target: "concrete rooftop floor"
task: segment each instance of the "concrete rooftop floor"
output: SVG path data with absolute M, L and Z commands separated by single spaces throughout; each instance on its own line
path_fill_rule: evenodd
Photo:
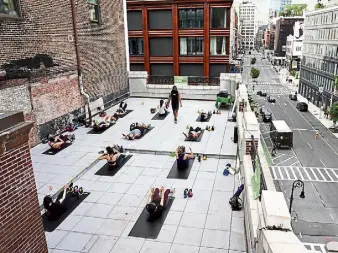
M 45 144 L 40 144 L 31 150 L 34 172 L 40 205 L 43 198 L 48 193 L 48 185 L 53 186 L 52 194 L 72 179 L 76 185 L 82 186 L 90 194 L 53 233 L 46 232 L 47 241 L 50 252 L 57 253 L 85 252 L 116 253 L 122 252 L 177 253 L 239 253 L 246 252 L 244 229 L 243 212 L 232 212 L 228 201 L 239 185 L 237 177 L 231 176 L 223 176 L 223 171 L 228 161 L 235 166 L 236 144 L 232 142 L 234 123 L 227 121 L 229 111 L 223 110 L 221 115 L 212 115 L 210 122 L 204 123 L 196 122 L 199 110 L 214 110 L 214 102 L 200 101 L 183 101 L 183 106 L 179 112 L 178 124 L 174 124 L 172 112 L 165 120 L 159 121 L 150 120 L 154 115 L 150 113 L 150 108 L 158 106 L 159 100 L 130 98 L 127 102 L 129 109 L 134 111 L 100 135 L 88 135 L 89 128 L 80 128 L 74 132 L 76 136 L 75 143 L 53 156 L 41 154 L 49 147 Z M 128 235 L 143 209 L 147 200 L 147 193 L 152 186 L 176 189 L 175 199 L 159 235 L 155 240 L 130 237 Z M 172 179 L 166 178 L 175 160 L 169 155 L 179 144 L 192 148 L 193 152 L 207 154 L 210 158 L 201 162 L 195 161 L 188 180 Z M 97 161 L 98 151 L 112 144 L 119 144 L 130 150 L 133 156 L 114 177 L 98 176 L 94 174 L 106 163 L 102 161 Z M 134 122 L 141 122 L 152 124 L 155 128 L 140 140 L 128 141 L 122 138 L 122 132 L 128 132 L 129 125 Z M 195 127 L 199 126 L 203 128 L 208 125 L 215 125 L 215 131 L 205 131 L 201 142 L 185 142 L 182 132 L 186 130 L 187 125 Z M 185 188 L 193 189 L 194 196 L 189 199 L 183 199 L 183 192 Z M 116 110 L 116 106 L 108 110 L 108 114 Z

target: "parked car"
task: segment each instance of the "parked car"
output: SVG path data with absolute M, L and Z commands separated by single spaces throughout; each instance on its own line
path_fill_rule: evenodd
M 266 110 L 262 116 L 263 123 L 264 122 L 271 122 L 272 120 L 272 113 L 271 112 L 267 110 L 267 112 Z
M 297 109 L 302 112 L 307 112 L 308 110 L 308 104 L 304 102 L 298 102 L 296 106 Z
M 328 128 L 331 132 L 336 133 L 338 133 L 338 126 L 336 125 L 337 126 L 332 126 Z
M 267 101 L 271 103 L 275 103 L 276 101 L 276 99 L 270 96 L 268 96 L 267 99 Z
M 297 101 L 297 93 L 293 93 L 295 94 L 290 94 L 289 97 L 290 101 L 291 100 Z
M 267 93 L 262 93 L 261 95 L 262 97 L 266 97 L 267 95 Z
M 257 91 L 257 93 L 256 94 L 260 96 L 262 95 L 262 91 Z

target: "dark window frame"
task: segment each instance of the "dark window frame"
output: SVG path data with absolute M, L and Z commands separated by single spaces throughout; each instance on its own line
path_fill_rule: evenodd
M 202 36 L 199 36 L 195 37 L 179 37 L 179 55 L 182 56 L 203 56 L 204 54 L 204 37 Z M 186 39 L 187 44 L 186 47 L 186 54 L 181 54 L 181 39 Z M 196 53 L 198 47 L 201 47 L 202 51 L 203 52 Z M 200 45 L 197 44 L 200 43 Z
M 227 29 L 229 27 L 228 20 L 228 8 L 226 7 L 210 7 L 210 21 L 209 19 L 210 25 L 210 29 Z M 221 22 L 214 17 L 213 16 L 213 10 L 214 10 L 218 9 L 216 10 L 223 9 L 225 10 L 225 26 L 220 26 Z M 213 26 L 216 22 L 218 25 Z
M 91 19 L 91 16 L 89 16 L 90 23 L 102 24 L 101 23 L 101 15 L 100 4 L 100 0 L 87 0 L 88 5 L 89 9 L 89 12 L 91 12 L 91 7 L 94 7 L 94 11 L 97 12 L 95 16 L 97 17 L 97 20 Z M 92 3 L 95 1 L 97 3 Z
M 204 9 L 202 8 L 185 8 L 183 9 L 179 9 L 178 12 L 178 23 L 179 29 L 203 29 L 204 27 Z M 189 11 L 191 15 L 192 13 L 194 17 L 192 18 L 189 17 Z M 201 11 L 201 15 L 197 13 Z M 183 23 L 186 22 L 187 24 Z M 199 18 L 202 17 L 202 19 Z
M 142 37 L 131 37 L 128 39 L 129 51 L 129 55 L 132 56 L 144 56 L 144 42 Z M 133 54 L 131 50 L 132 48 L 131 44 L 132 42 L 133 39 L 138 46 L 139 41 L 143 41 L 140 43 L 142 43 L 142 47 L 141 47 L 142 49 L 142 51 L 141 49 L 142 53 L 134 54 Z M 136 50 L 136 51 L 140 51 L 141 50 Z
M 13 2 L 12 3 L 14 7 L 14 12 L 15 10 L 16 14 L 4 13 L 0 12 L 0 20 L 3 19 L 22 19 L 22 14 L 21 9 L 20 0 L 9 0 Z M 3 4 L 3 8 L 5 5 L 6 4 Z
M 230 39 L 226 36 L 210 36 L 209 46 L 210 50 L 210 56 L 225 56 L 228 54 L 227 43 L 227 39 Z M 225 54 L 219 54 L 216 52 L 221 52 L 223 51 L 222 48 L 224 44 L 224 50 Z M 250 43 L 248 42 L 246 42 L 246 45 L 250 45 Z M 215 48 L 213 48 L 212 44 L 215 44 Z M 212 39 L 214 39 L 214 43 L 212 43 Z M 219 47 L 219 46 L 221 46 L 220 50 Z M 224 39 L 224 43 L 223 41 Z M 214 54 L 215 53 L 217 54 Z

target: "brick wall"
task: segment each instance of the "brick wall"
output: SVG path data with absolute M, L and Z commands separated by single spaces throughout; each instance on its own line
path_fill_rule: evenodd
M 39 206 L 28 142 L 28 134 L 33 124 L 27 124 L 7 133 L 0 133 L 0 217 L 0 253 L 28 252 L 37 253 L 46 253 L 48 252 Z
M 21 0 L 22 20 L 0 20 L 0 72 L 6 71 L 6 76 L 0 79 L 0 93 L 7 91 L 5 98 L 2 102 L 0 97 L 0 108 L 15 109 L 23 110 L 27 119 L 37 120 L 37 127 L 31 134 L 34 143 L 42 137 L 56 130 L 70 119 L 84 112 L 84 100 L 79 91 L 77 82 L 73 76 L 69 77 L 69 73 L 77 70 L 77 65 L 72 20 L 71 1 L 67 0 L 51 1 Z M 122 0 L 100 0 L 101 20 L 100 24 L 91 23 L 89 19 L 89 8 L 87 0 L 76 0 L 76 10 L 79 40 L 79 48 L 84 88 L 89 93 L 91 101 L 102 97 L 105 105 L 109 105 L 118 97 L 128 93 L 128 77 L 126 65 Z M 7 65 L 12 61 L 18 62 L 28 65 L 26 69 L 31 69 L 29 77 L 9 77 L 13 69 Z M 47 58 L 47 64 L 42 60 L 39 67 L 30 59 L 42 54 Z M 30 105 L 28 97 L 33 109 L 29 109 Z M 14 69 L 15 75 L 18 69 Z

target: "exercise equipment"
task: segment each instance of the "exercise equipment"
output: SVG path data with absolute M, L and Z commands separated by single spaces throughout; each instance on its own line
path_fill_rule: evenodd
M 192 140 L 186 137 L 185 140 L 186 141 L 196 142 L 200 142 L 201 141 L 205 130 L 203 129 L 202 128 L 200 135 L 198 139 Z
M 109 167 L 108 163 L 107 163 L 100 168 L 95 174 L 95 175 L 104 176 L 113 176 L 128 162 L 132 156 L 133 155 L 129 155 L 125 157 L 124 157 L 122 161 L 117 165 L 112 168 Z
M 195 158 L 192 158 L 188 159 L 188 167 L 185 169 L 178 169 L 177 166 L 177 160 L 175 160 L 175 161 L 167 177 L 167 178 L 178 179 L 188 179 L 190 172 L 192 168 L 193 164 L 195 160 Z
M 59 149 L 55 149 L 51 148 L 42 153 L 42 154 L 49 155 L 54 155 L 65 149 L 69 146 L 73 144 L 71 143 L 65 142 L 63 145 L 63 147 Z
M 163 120 L 171 113 L 167 111 L 165 115 L 161 116 L 160 117 L 159 113 L 155 114 L 151 120 Z

